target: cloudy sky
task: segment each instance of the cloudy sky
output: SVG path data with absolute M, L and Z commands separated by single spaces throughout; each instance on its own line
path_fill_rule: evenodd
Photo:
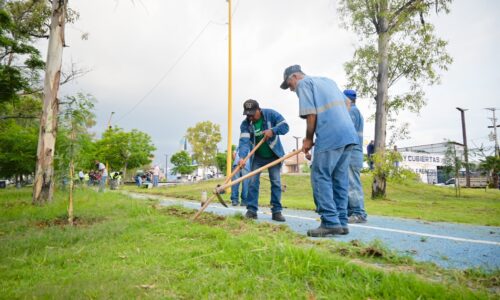
M 226 0 L 194 0 L 186 1 L 158 0 L 80 1 L 74 0 L 69 3 L 82 15 L 77 23 L 68 25 L 63 64 L 67 66 L 72 62 L 91 70 L 87 75 L 63 87 L 61 91 L 62 96 L 79 92 L 91 93 L 97 98 L 97 125 L 94 129 L 99 136 L 105 128 L 110 115 L 115 112 L 110 123 L 128 130 L 135 128 L 150 134 L 157 148 L 155 162 L 164 164 L 165 154 L 171 155 L 179 150 L 180 142 L 188 127 L 205 120 L 220 124 L 223 138 L 219 148 L 224 151 L 227 141 L 227 70 L 228 63 L 227 4 Z M 304 137 L 305 122 L 298 118 L 298 101 L 295 94 L 280 89 L 283 69 L 292 64 L 300 64 L 307 74 L 333 78 L 341 88 L 346 88 L 346 77 L 342 65 L 352 57 L 357 41 L 356 36 L 340 27 L 336 0 L 233 0 L 233 143 L 237 143 L 242 115 L 242 103 L 249 98 L 258 100 L 262 107 L 276 109 L 289 121 L 291 131 L 282 139 L 287 152 L 295 148 L 295 136 Z M 398 142 L 399 147 L 434 143 L 449 139 L 462 142 L 460 115 L 456 106 L 470 109 L 466 112 L 468 141 L 471 147 L 494 144 L 488 139 L 491 112 L 484 107 L 500 107 L 500 48 L 500 1 L 492 0 L 469 1 L 455 0 L 451 8 L 451 13 L 433 18 L 437 34 L 449 41 L 448 49 L 454 60 L 448 72 L 442 74 L 442 85 L 426 88 L 428 104 L 419 114 L 402 114 L 401 119 L 410 123 L 411 139 Z M 376 111 L 371 99 L 358 99 L 358 106 L 366 118 Z M 365 142 L 374 137 L 374 122 L 366 122 L 365 127 Z M 88 40 L 81 40 L 82 33 L 88 33 Z

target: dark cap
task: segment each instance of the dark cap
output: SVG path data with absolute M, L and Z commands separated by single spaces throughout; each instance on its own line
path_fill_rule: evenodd
M 245 101 L 243 105 L 244 109 L 243 115 L 251 115 L 253 116 L 259 108 L 259 105 L 257 101 L 252 99 L 249 99 Z
M 289 88 L 287 81 L 288 78 L 291 74 L 299 72 L 303 73 L 301 69 L 300 65 L 292 65 L 285 69 L 283 76 L 283 81 L 280 87 L 285 90 Z
M 346 96 L 351 100 L 355 101 L 357 99 L 357 95 L 355 90 L 354 90 L 346 89 L 348 90 L 344 90 L 344 92 L 343 92 L 345 96 Z

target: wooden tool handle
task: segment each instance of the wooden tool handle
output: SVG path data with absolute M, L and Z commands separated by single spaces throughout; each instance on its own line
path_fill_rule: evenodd
M 223 190 L 242 181 L 251 177 L 287 159 L 303 151 L 301 150 L 303 149 L 298 149 L 278 159 L 247 174 L 230 183 L 227 183 L 215 189 L 214 193 L 218 193 Z
M 263 138 L 249 153 L 243 160 L 246 164 L 247 161 L 257 150 L 265 141 L 267 139 Z M 241 169 L 241 167 L 238 163 L 238 166 L 233 171 L 225 180 L 223 184 L 223 185 L 229 182 L 234 175 Z

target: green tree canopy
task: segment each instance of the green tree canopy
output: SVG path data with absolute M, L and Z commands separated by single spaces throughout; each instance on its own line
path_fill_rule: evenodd
M 39 98 L 30 96 L 22 96 L 0 105 L 0 141 L 0 176 L 9 178 L 32 174 L 35 167 L 37 142 L 38 138 L 39 122 L 38 116 L 41 106 L 41 102 Z M 18 117 L 22 115 L 26 117 Z
M 149 135 L 135 129 L 130 132 L 125 132 L 122 128 L 114 127 L 104 132 L 101 140 L 97 141 L 96 146 L 96 158 L 104 162 L 108 162 L 111 169 L 117 170 L 122 169 L 125 171 L 128 169 L 140 167 L 151 163 L 153 155 L 153 151 L 156 150 Z
M 192 161 L 190 155 L 185 151 L 181 151 L 176 153 L 172 156 L 170 160 L 174 167 L 172 170 L 174 173 L 178 173 L 184 175 L 191 174 L 197 167 L 192 165 Z
M 217 144 L 221 141 L 222 137 L 220 131 L 220 127 L 218 124 L 214 124 L 209 121 L 205 121 L 197 123 L 194 127 L 188 128 L 186 137 L 192 148 L 193 154 L 194 159 L 198 162 L 199 165 L 206 167 L 215 164 L 215 158 L 217 151 Z

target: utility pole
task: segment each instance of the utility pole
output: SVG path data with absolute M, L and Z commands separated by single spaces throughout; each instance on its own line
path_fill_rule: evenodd
M 486 108 L 484 109 L 492 111 L 493 117 L 488 119 L 492 120 L 493 124 L 493 126 L 488 126 L 488 128 L 493 128 L 493 137 L 495 144 L 495 155 L 496 157 L 500 156 L 500 151 L 498 142 L 497 129 L 495 128 L 500 127 L 500 125 L 496 125 L 496 122 L 495 111 L 498 109 L 494 108 Z
M 54 157 L 57 128 L 57 119 L 59 111 L 59 102 L 57 97 L 60 84 L 61 69 L 63 52 L 65 41 L 64 31 L 65 25 L 67 4 L 68 0 L 61 0 L 57 1 L 52 1 L 52 9 L 47 57 L 44 82 L 43 106 L 42 115 L 40 121 L 40 126 L 37 150 L 37 157 L 33 189 L 33 195 L 32 200 L 33 204 L 41 205 L 47 202 L 51 202 L 53 197 L 54 183 Z
M 296 171 L 298 174 L 300 170 L 299 165 L 299 157 L 298 155 L 300 154 L 297 154 L 296 157 Z M 293 137 L 296 141 L 296 151 L 298 148 L 298 139 L 299 141 L 300 137 L 293 136 Z
M 108 120 L 108 124 L 107 128 L 110 129 L 112 128 L 111 123 L 112 116 L 116 113 L 115 112 L 111 112 L 110 116 Z
M 469 171 L 468 154 L 468 150 L 466 134 L 465 116 L 465 112 L 467 109 L 457 107 L 455 108 L 461 112 L 462 129 L 463 135 L 464 154 L 466 173 L 466 185 L 469 189 L 470 187 L 470 175 Z
M 231 0 L 227 0 L 228 4 L 228 138 L 227 145 L 226 168 L 226 177 L 228 178 L 231 173 L 232 151 L 232 28 L 232 9 Z

